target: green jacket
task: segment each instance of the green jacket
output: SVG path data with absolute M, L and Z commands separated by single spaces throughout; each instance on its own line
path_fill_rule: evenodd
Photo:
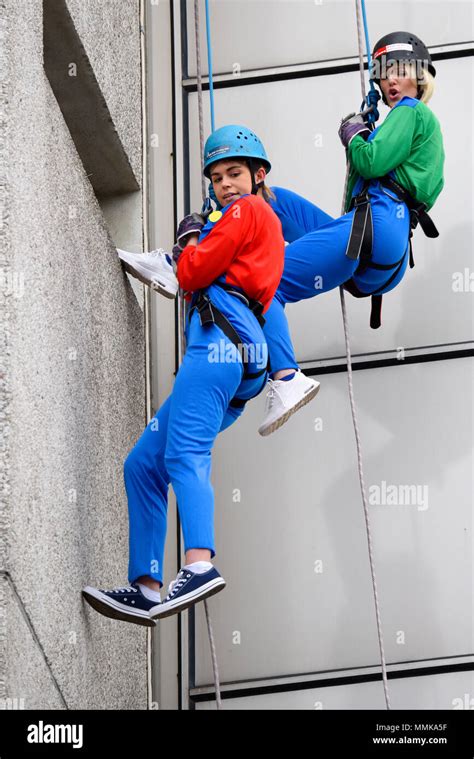
M 433 206 L 444 185 L 443 170 L 445 156 L 441 131 L 439 121 L 426 104 L 414 98 L 404 97 L 391 110 L 382 124 L 373 131 L 367 142 L 361 135 L 356 135 L 351 141 L 348 149 L 350 164 L 350 170 L 345 205 L 347 211 L 355 184 L 359 178 L 370 179 L 383 176 L 394 170 L 396 181 L 404 187 L 416 201 L 425 203 L 428 210 Z

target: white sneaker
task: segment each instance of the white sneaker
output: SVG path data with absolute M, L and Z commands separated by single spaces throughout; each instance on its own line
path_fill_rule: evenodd
M 169 298 L 175 298 L 178 290 L 179 285 L 172 265 L 170 256 L 161 248 L 145 253 L 134 253 L 122 250 L 117 248 L 118 255 L 123 264 L 125 269 L 133 276 L 160 293 Z
M 294 377 L 290 381 L 268 379 L 269 389 L 267 394 L 264 421 L 257 431 L 263 436 L 269 435 L 284 424 L 292 414 L 312 400 L 319 391 L 320 383 L 302 373 L 301 370 L 297 370 Z

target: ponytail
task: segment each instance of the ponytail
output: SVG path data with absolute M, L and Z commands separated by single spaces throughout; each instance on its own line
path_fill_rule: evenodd
M 268 203 L 271 199 L 275 201 L 276 200 L 276 196 L 275 195 L 269 187 L 264 183 L 263 182 L 262 189 L 264 200 Z

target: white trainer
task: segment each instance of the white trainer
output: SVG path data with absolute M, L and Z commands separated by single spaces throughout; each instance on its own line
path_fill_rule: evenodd
M 175 299 L 179 285 L 172 266 L 171 257 L 161 248 L 145 253 L 134 253 L 122 250 L 117 248 L 118 255 L 125 268 L 130 274 L 166 297 Z
M 258 430 L 259 434 L 263 436 L 269 435 L 283 425 L 290 417 L 294 413 L 313 399 L 319 391 L 320 383 L 297 370 L 294 377 L 289 381 L 268 379 L 269 387 L 267 394 L 264 420 Z

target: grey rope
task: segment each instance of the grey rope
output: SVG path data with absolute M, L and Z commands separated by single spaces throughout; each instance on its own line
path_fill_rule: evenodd
M 210 614 L 207 600 L 204 600 L 204 604 L 207 624 L 213 669 L 216 700 L 216 706 L 218 710 L 222 710 L 222 703 L 220 691 L 219 676 L 218 665 L 214 639 Z
M 203 203 L 206 197 L 206 193 L 205 178 L 203 173 L 204 163 L 204 158 L 203 154 L 204 146 L 203 109 L 201 62 L 201 58 L 199 32 L 200 28 L 199 13 L 199 0 L 194 0 L 195 29 L 196 62 L 197 78 L 198 110 L 199 127 L 200 149 L 201 175 L 201 188 Z
M 364 46 L 363 29 L 360 5 L 360 0 L 356 0 L 356 10 L 357 32 L 358 39 L 359 61 L 359 69 L 361 85 L 362 98 L 364 101 L 365 95 L 365 78 L 364 65 L 363 52 Z
M 202 198 L 204 203 L 206 197 L 206 191 L 205 180 L 203 172 L 204 160 L 204 140 L 202 90 L 201 59 L 199 33 L 199 0 L 194 0 L 195 33 L 196 55 L 197 83 L 199 123 L 200 150 L 201 168 L 201 182 Z M 214 680 L 216 699 L 216 705 L 218 710 L 222 709 L 222 702 L 220 692 L 219 675 L 217 658 L 210 614 L 207 600 L 204 600 L 204 604 L 209 638 Z M 182 343 L 184 347 L 184 335 Z
M 361 492 L 364 509 L 367 537 L 369 558 L 373 589 L 381 663 L 384 693 L 387 710 L 391 709 L 390 703 L 381 619 L 378 598 L 371 532 L 364 478 L 360 438 L 354 397 L 350 342 L 344 291 L 344 287 L 340 286 L 340 296 L 343 319 L 348 371 L 348 382 L 350 402 L 357 449 L 358 467 Z M 362 26 L 360 6 L 360 0 L 355 0 L 358 32 L 359 57 L 361 77 L 362 98 L 365 99 L 365 91 Z M 346 175 L 341 215 L 345 213 L 345 200 L 347 191 L 349 172 L 349 160 L 347 160 Z

